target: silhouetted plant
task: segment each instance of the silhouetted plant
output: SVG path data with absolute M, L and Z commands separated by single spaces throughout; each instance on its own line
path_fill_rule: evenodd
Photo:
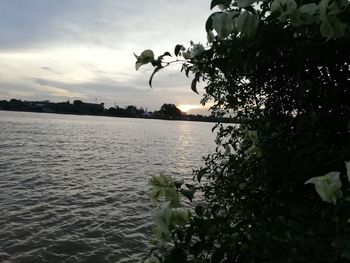
M 249 0 L 212 0 L 211 7 L 219 6 L 220 10 L 212 14 L 206 23 L 209 45 L 193 44 L 188 48 L 178 44 L 175 48 L 175 60 L 170 59 L 168 51 L 156 59 L 149 49 L 137 57 L 137 67 L 150 62 L 155 68 L 154 73 L 174 63 L 183 63 L 183 72 L 195 75 L 190 89 L 197 92 L 196 85 L 198 81 L 204 81 L 206 85 L 202 103 L 213 102 L 211 109 L 213 115 L 234 114 L 239 121 L 237 125 L 216 124 L 218 135 L 216 152 L 208 156 L 204 167 L 195 172 L 194 180 L 204 197 L 200 205 L 195 203 L 187 222 L 179 226 L 173 224 L 169 231 L 167 246 L 156 245 L 153 250 L 153 262 L 341 262 L 350 259 L 350 214 L 349 171 L 344 164 L 350 157 L 350 10 L 348 0 L 313 0 L 309 1 L 289 0 L 259 1 Z M 315 184 L 316 191 L 309 185 L 304 182 Z M 181 192 L 190 190 L 177 188 Z

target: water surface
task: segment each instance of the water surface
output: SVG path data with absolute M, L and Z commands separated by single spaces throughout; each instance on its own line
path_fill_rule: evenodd
M 150 204 L 147 195 L 147 181 L 153 175 L 162 171 L 180 177 L 190 178 L 192 169 L 202 165 L 202 157 L 214 150 L 214 136 L 211 132 L 212 123 L 117 118 L 0 111 L 0 262 L 138 262 L 147 250 L 147 242 L 150 238 L 152 225 Z

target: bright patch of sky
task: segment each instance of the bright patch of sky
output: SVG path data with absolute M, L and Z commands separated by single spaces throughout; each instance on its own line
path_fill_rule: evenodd
M 27 100 L 41 100 L 62 101 L 80 99 L 89 102 L 104 102 L 108 106 L 113 106 L 115 101 L 119 106 L 134 105 L 154 110 L 159 109 L 163 103 L 198 105 L 201 97 L 189 90 L 191 80 L 179 73 L 179 67 L 170 68 L 156 75 L 153 82 L 154 88 L 150 90 L 148 80 L 152 70 L 151 66 L 144 67 L 137 72 L 134 67 L 135 59 L 133 52 L 139 54 L 145 49 L 152 49 L 157 56 L 166 51 L 173 51 L 174 46 L 179 43 L 188 46 L 190 41 L 206 43 L 204 24 L 210 12 L 209 7 L 210 1 L 194 0 L 130 0 L 126 1 L 100 0 L 0 0 L 0 99 L 17 98 Z

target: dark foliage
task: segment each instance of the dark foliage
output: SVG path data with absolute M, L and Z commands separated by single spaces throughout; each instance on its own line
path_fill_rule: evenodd
M 232 36 L 221 39 L 217 37 L 209 48 L 183 67 L 187 68 L 195 64 L 203 79 L 207 81 L 203 102 L 214 100 L 212 111 L 217 117 L 233 112 L 240 121 L 241 125 L 231 126 L 217 124 L 219 146 L 216 152 L 206 158 L 206 165 L 195 173 L 195 179 L 204 195 L 203 203 L 195 208 L 192 219 L 186 227 L 180 227 L 173 231 L 174 246 L 172 251 L 162 251 L 168 257 L 159 257 L 166 262 L 344 262 L 350 258 L 350 225 L 349 182 L 347 178 L 344 162 L 350 160 L 350 36 L 348 32 L 341 37 L 326 38 L 320 33 L 319 24 L 294 27 L 282 22 L 275 15 L 265 15 L 272 2 L 266 1 L 258 12 L 261 19 L 254 38 Z M 332 171 L 340 171 L 344 197 L 334 205 L 322 201 L 313 186 L 304 184 L 308 179 L 325 175 Z M 175 250 L 187 255 L 186 260 L 169 259 Z M 350 11 L 348 7 L 341 18 L 349 30 Z M 226 1 L 211 1 L 222 4 Z M 305 3 L 297 2 L 298 6 Z

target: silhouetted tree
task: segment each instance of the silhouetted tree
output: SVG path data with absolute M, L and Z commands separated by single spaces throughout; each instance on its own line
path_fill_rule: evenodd
M 160 110 L 160 111 L 164 117 L 171 118 L 177 118 L 181 117 L 182 113 L 180 109 L 179 109 L 173 104 L 163 104 Z

